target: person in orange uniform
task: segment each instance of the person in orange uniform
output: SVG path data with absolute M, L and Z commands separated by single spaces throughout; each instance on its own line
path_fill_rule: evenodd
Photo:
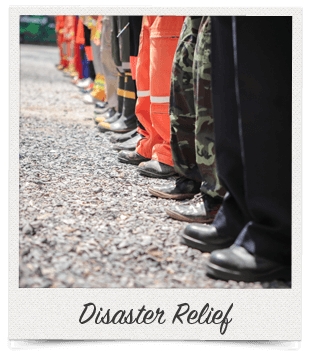
M 134 152 L 128 151 L 121 151 L 118 156 L 118 160 L 121 162 L 139 165 L 138 170 L 140 174 L 147 176 L 161 178 L 166 178 L 175 174 L 173 166 L 170 143 L 170 124 L 169 109 L 171 72 L 173 60 L 184 20 L 184 16 L 143 16 L 142 28 L 140 36 L 140 44 L 136 70 L 137 81 L 137 94 L 138 98 L 135 111 L 138 118 L 146 130 L 138 128 L 138 132 L 144 136 L 139 142 Z
M 59 48 L 60 52 L 60 62 L 57 66 L 58 69 L 61 70 L 67 67 L 68 66 L 68 62 L 66 58 L 66 54 L 65 54 L 63 46 L 64 38 L 64 26 L 65 16 L 55 16 L 55 21 L 56 27 L 55 25 L 55 30 L 57 37 L 57 44 Z
M 68 66 L 67 68 L 63 70 L 66 74 L 68 72 L 69 75 L 73 76 L 77 75 L 77 74 L 74 63 L 74 59 L 75 51 L 74 53 L 75 43 L 75 35 L 76 29 L 75 31 L 76 23 L 77 21 L 76 16 L 63 16 L 65 17 L 64 26 L 64 38 L 67 45 L 67 50 Z

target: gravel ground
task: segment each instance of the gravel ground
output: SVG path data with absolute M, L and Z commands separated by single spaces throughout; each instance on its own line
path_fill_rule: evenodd
M 155 198 L 149 194 L 147 188 L 152 185 L 173 182 L 174 178 L 163 180 L 148 178 L 138 175 L 135 166 L 119 163 L 108 137 L 108 133 L 99 133 L 93 121 L 93 107 L 82 103 L 82 95 L 64 74 L 56 70 L 55 65 L 58 60 L 58 48 L 52 47 L 21 45 L 21 103 L 20 126 L 20 288 L 48 287 L 53 288 L 141 288 L 290 288 L 290 283 L 278 282 L 254 283 L 214 280 L 206 277 L 204 265 L 209 254 L 179 244 L 179 233 L 187 224 L 169 218 L 163 210 L 174 201 Z

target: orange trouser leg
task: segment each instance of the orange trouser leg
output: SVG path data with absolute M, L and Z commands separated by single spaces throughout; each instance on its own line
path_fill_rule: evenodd
M 136 151 L 143 156 L 154 159 L 160 162 L 173 166 L 170 144 L 170 123 L 169 110 L 170 88 L 171 72 L 172 64 L 180 33 L 184 19 L 182 16 L 147 16 L 147 19 L 143 20 L 137 67 L 137 81 L 138 99 L 136 113 L 140 121 L 144 126 L 147 133 L 146 138 L 142 139 L 137 147 Z M 147 65 L 149 65 L 149 69 L 147 72 Z M 146 77 L 149 77 L 148 81 Z
M 173 166 L 170 142 L 170 126 L 169 107 L 170 97 L 171 75 L 172 65 L 181 30 L 184 20 L 184 16 L 158 16 L 151 27 L 150 36 L 150 72 L 151 82 L 150 86 L 151 102 L 151 120 L 154 128 L 163 141 L 154 145 L 152 153 L 152 159 L 159 161 L 168 165 Z
M 144 127 L 145 131 L 139 129 L 139 132 L 143 134 L 145 138 L 141 139 L 138 144 L 136 150 L 139 154 L 147 158 L 152 158 L 152 153 L 153 147 L 156 143 L 160 143 L 162 139 L 155 130 L 152 124 L 150 110 L 150 78 L 149 74 L 150 70 L 150 28 L 157 16 L 143 16 L 142 28 L 140 36 L 140 43 L 136 71 L 137 96 L 138 96 L 135 113 L 141 123 Z

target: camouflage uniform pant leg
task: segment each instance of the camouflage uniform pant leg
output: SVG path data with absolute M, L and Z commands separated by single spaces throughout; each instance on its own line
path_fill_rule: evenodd
M 220 197 L 221 201 L 225 193 L 225 189 L 221 185 L 217 173 L 215 151 L 214 123 L 211 98 L 211 64 L 210 60 L 211 44 L 211 20 L 209 16 L 203 16 L 198 32 L 198 36 L 194 54 L 193 74 L 194 80 L 195 106 L 196 119 L 195 126 L 195 139 L 196 163 L 202 179 L 203 183 L 201 188 L 201 192 L 215 198 Z
M 201 183 L 201 176 L 196 163 L 195 144 L 195 117 L 194 94 L 193 73 L 192 69 L 194 56 L 194 51 L 197 39 L 198 30 L 201 20 L 201 16 L 188 16 L 185 20 L 182 28 L 176 51 L 173 62 L 171 80 L 170 103 L 169 111 L 170 117 L 171 139 L 170 143 L 174 168 L 180 175 Z

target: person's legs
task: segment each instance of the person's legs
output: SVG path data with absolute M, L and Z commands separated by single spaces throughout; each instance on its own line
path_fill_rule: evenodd
M 203 16 L 198 32 L 198 37 L 195 48 L 193 69 L 195 104 L 196 119 L 195 126 L 195 140 L 196 162 L 203 184 L 200 191 L 209 199 L 214 198 L 215 202 L 220 204 L 225 193 L 225 189 L 221 185 L 217 174 L 215 150 L 214 119 L 211 98 L 211 63 L 210 59 L 211 47 L 211 16 Z
M 233 243 L 244 226 L 250 218 L 245 204 L 244 196 L 243 166 L 242 162 L 237 117 L 237 107 L 235 93 L 234 68 L 234 63 L 232 43 L 232 29 L 230 17 L 211 17 L 212 22 L 211 27 L 212 32 L 211 39 L 211 53 L 208 45 L 204 59 L 211 62 L 211 94 L 213 105 L 216 159 L 217 163 L 218 175 L 220 182 L 228 192 L 225 196 L 222 204 L 211 226 L 206 226 L 199 224 L 192 224 L 187 226 L 182 235 L 181 242 L 205 252 L 210 252 L 215 249 L 227 247 Z M 201 88 L 210 88 L 209 83 Z M 205 96 L 209 93 L 204 91 L 201 95 Z M 208 75 L 204 76 L 207 81 Z M 197 101 L 201 104 L 201 99 Z
M 226 211 L 217 216 L 220 221 L 213 224 L 223 232 L 237 236 L 234 245 L 227 249 L 213 251 L 207 263 L 207 273 L 219 278 L 252 281 L 259 280 L 290 279 L 291 247 L 291 85 L 292 71 L 291 62 L 292 40 L 292 26 L 291 17 L 235 17 L 231 18 L 215 18 L 212 29 L 216 30 L 213 40 L 221 49 L 227 47 L 232 59 L 231 64 L 222 66 L 222 72 L 213 66 L 213 96 L 214 112 L 220 122 L 230 122 L 235 120 L 238 127 L 240 155 L 234 159 L 243 163 L 240 168 L 243 174 L 233 167 L 232 173 L 227 173 L 224 164 L 229 159 L 224 152 L 223 143 L 217 144 L 217 162 L 221 167 L 220 175 L 230 191 L 229 199 L 237 204 L 231 208 L 225 200 L 223 207 Z M 214 87 L 227 66 L 231 68 L 234 78 L 234 92 L 224 87 L 219 91 Z M 222 110 L 220 101 L 222 98 L 228 101 L 235 94 L 236 105 L 232 112 L 225 114 Z M 247 213 L 241 223 L 245 223 L 237 235 L 237 219 L 235 215 L 241 213 Z M 241 188 L 235 187 L 232 181 L 240 174 L 242 181 Z M 224 40 L 223 33 L 232 33 L 232 39 Z M 222 135 L 216 131 L 216 135 Z
M 110 33 L 111 53 L 107 52 L 107 54 L 111 56 L 116 68 L 117 76 L 118 74 L 117 89 L 117 105 L 113 106 L 108 106 L 110 107 L 104 109 L 104 111 L 96 112 L 102 115 L 95 118 L 95 122 L 99 124 L 99 130 L 102 131 L 106 131 L 105 124 L 102 130 L 101 124 L 105 123 L 109 119 L 113 117 L 116 119 L 121 115 L 123 107 L 124 82 L 124 72 L 122 66 L 120 53 L 119 42 L 117 37 L 118 33 L 118 16 L 109 16 L 111 29 Z
M 199 183 L 202 181 L 196 161 L 195 144 L 195 120 L 196 116 L 194 102 L 194 94 L 193 73 L 192 69 L 194 58 L 194 52 L 197 39 L 198 30 L 202 16 L 186 16 L 184 23 L 176 50 L 173 62 L 171 78 L 170 103 L 170 115 L 171 139 L 170 143 L 172 155 L 173 165 L 175 169 L 180 175 L 193 180 Z
M 245 202 L 243 164 L 241 153 L 241 146 L 239 137 L 237 105 L 235 93 L 234 62 L 232 39 L 232 23 L 230 17 L 222 17 L 212 16 L 212 38 L 211 55 L 212 77 L 212 97 L 214 117 L 215 141 L 216 156 L 218 175 L 221 183 L 228 192 L 224 198 L 223 203 L 213 223 L 219 233 L 236 238 L 246 223 L 251 219 Z
M 177 46 L 184 19 L 182 16 L 158 16 L 151 27 L 150 40 L 150 53 L 151 57 L 150 66 L 151 117 L 152 124 L 161 141 L 153 145 L 152 155 L 152 159 L 167 165 L 173 166 L 170 144 L 170 125 L 169 110 L 171 75 L 172 65 L 174 56 Z
M 197 33 L 201 20 L 201 16 L 187 16 L 184 21 L 178 42 L 173 61 L 171 76 L 170 99 L 169 113 L 171 133 L 170 145 L 171 149 L 173 163 L 175 171 L 179 173 L 180 177 L 176 179 L 175 184 L 165 184 L 153 186 L 148 189 L 151 194 L 158 197 L 174 199 L 184 199 L 191 198 L 198 193 L 201 184 L 201 180 L 197 169 L 194 143 L 195 137 L 194 129 L 195 119 L 193 80 L 192 68 L 194 56 L 194 51 L 197 38 Z
M 110 126 L 117 131 L 131 125 L 133 126 L 132 130 L 136 125 L 135 109 L 136 101 L 135 83 L 132 77 L 130 62 L 130 37 L 129 16 L 118 16 L 118 23 L 119 33 L 123 32 L 119 37 L 120 54 L 122 65 L 123 70 L 125 75 L 124 80 L 123 102 L 123 106 L 122 115 L 119 120 L 119 125 L 113 124 L 115 125 Z M 132 124 L 126 122 L 131 119 Z
M 173 78 L 180 92 L 177 96 L 177 101 L 181 101 L 183 107 L 184 92 L 193 92 L 192 96 L 186 96 L 188 103 L 184 104 L 187 114 L 180 116 L 180 125 L 176 123 L 174 132 L 179 136 L 180 144 L 172 142 L 172 149 L 178 149 L 183 168 L 183 174 L 188 178 L 203 182 L 200 190 L 204 201 L 197 204 L 181 205 L 175 205 L 166 210 L 167 214 L 177 219 L 192 222 L 204 222 L 211 223 L 221 205 L 223 196 L 225 192 L 221 186 L 217 175 L 215 159 L 214 142 L 213 117 L 211 102 L 211 65 L 209 57 L 210 52 L 211 40 L 210 36 L 211 24 L 210 17 L 205 16 L 201 18 L 196 30 L 193 28 L 189 33 L 185 29 L 186 44 L 189 45 L 190 37 L 195 39 L 196 44 L 191 55 L 189 50 L 182 55 L 181 66 L 187 62 L 186 57 L 192 59 L 191 67 L 192 71 L 187 73 L 188 79 L 184 77 L 180 80 L 175 77 Z M 193 112 L 193 125 L 189 122 L 192 110 Z M 194 229 L 194 236 L 197 236 L 197 225 Z M 183 89 L 179 88 L 179 83 L 186 86 Z M 179 73 L 182 69 L 177 66 L 177 70 Z M 197 37 L 193 32 L 198 33 Z M 182 242 L 188 244 L 189 242 Z
M 243 153 L 245 196 L 248 210 L 252 219 L 244 227 L 235 243 L 246 248 L 250 253 L 262 256 L 284 264 L 290 265 L 291 233 L 291 132 L 292 80 L 292 22 L 291 17 L 276 17 L 234 18 L 233 24 L 236 28 L 236 55 L 237 83 L 236 92 L 239 103 L 238 109 L 239 115 L 239 128 Z
M 89 73 L 89 77 L 90 77 L 93 82 L 96 76 L 92 59 L 92 53 L 90 37 L 91 35 L 91 31 L 85 24 L 84 26 L 85 45 L 84 47 L 86 54 L 88 63 Z
M 151 25 L 155 20 L 156 16 L 144 16 L 143 18 L 138 57 L 136 69 L 136 76 L 137 94 L 138 98 L 136 103 L 135 114 L 140 122 L 145 128 L 140 131 L 145 138 L 139 139 L 135 152 L 121 151 L 118 156 L 118 161 L 128 163 L 139 165 L 143 161 L 150 160 L 152 155 L 152 147 L 159 138 L 153 127 L 150 116 L 150 77 L 149 73 L 150 61 L 150 29 Z
M 110 16 L 103 16 L 103 23 L 101 39 L 101 61 L 103 68 L 103 72 L 105 80 L 106 101 L 107 101 L 109 106 L 112 107 L 117 108 L 117 95 L 118 77 L 118 73 L 112 55 L 111 35 L 112 25 Z
M 91 45 L 93 57 L 93 64 L 96 76 L 95 77 L 94 84 L 89 98 L 87 94 L 84 98 L 85 99 L 90 98 L 88 99 L 94 103 L 97 101 L 104 101 L 106 96 L 105 94 L 104 81 L 104 76 L 103 67 L 101 61 L 101 50 L 100 45 L 96 45 L 95 41 L 91 41 Z
M 136 76 L 137 94 L 138 98 L 135 112 L 138 119 L 143 126 L 145 130 L 141 130 L 145 138 L 141 139 L 138 144 L 136 150 L 137 153 L 146 158 L 151 159 L 152 157 L 152 151 L 153 145 L 161 140 L 161 139 L 153 127 L 150 115 L 150 42 L 150 28 L 157 16 L 143 16 L 142 28 L 140 36 L 140 42 L 136 70 Z

